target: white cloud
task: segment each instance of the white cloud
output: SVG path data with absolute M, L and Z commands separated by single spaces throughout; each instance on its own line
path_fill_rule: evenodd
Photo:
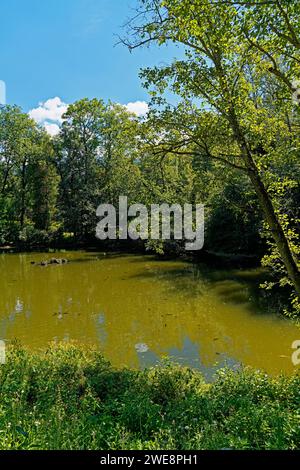
M 49 99 L 45 102 L 39 103 L 39 107 L 33 109 L 29 111 L 29 116 L 33 119 L 38 123 L 42 123 L 47 120 L 58 122 L 62 123 L 62 116 L 67 110 L 67 104 L 62 101 L 59 97 L 54 97 L 56 98 Z
M 43 102 L 39 103 L 39 106 L 29 111 L 29 116 L 33 119 L 39 124 L 43 125 L 49 135 L 54 136 L 58 134 L 60 130 L 60 126 L 63 121 L 62 115 L 67 111 L 68 105 L 64 102 L 59 97 L 55 97 Z M 127 110 L 132 113 L 139 117 L 146 115 L 149 110 L 148 104 L 144 101 L 136 101 L 134 102 L 129 102 L 128 104 L 124 105 Z
M 144 116 L 148 113 L 149 109 L 149 108 L 148 104 L 144 101 L 137 101 L 135 102 L 131 102 L 129 103 L 125 106 L 128 111 L 140 117 L 140 116 Z
M 39 124 L 42 124 L 50 135 L 53 136 L 58 134 L 60 129 L 59 125 L 63 122 L 62 115 L 67 111 L 68 105 L 62 101 L 60 97 L 56 97 L 47 100 L 47 101 L 39 103 L 39 106 L 29 111 L 29 116 L 33 119 Z
M 53 137 L 59 134 L 60 130 L 60 126 L 59 125 L 54 123 L 50 123 L 46 121 L 43 125 L 49 135 Z

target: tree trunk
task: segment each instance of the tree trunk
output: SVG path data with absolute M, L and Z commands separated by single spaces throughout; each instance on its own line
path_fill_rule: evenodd
M 241 130 L 236 116 L 234 110 L 232 110 L 229 116 L 229 120 L 236 139 L 240 147 L 246 165 L 247 171 L 255 191 L 258 197 L 259 202 L 274 239 L 282 261 L 286 269 L 288 276 L 294 287 L 299 297 L 300 297 L 300 272 L 292 253 L 287 239 L 280 222 L 275 212 L 272 201 L 258 172 L 255 162 L 252 157 L 251 151 L 248 146 L 242 131 Z
M 26 187 L 26 159 L 25 159 L 22 164 L 21 179 L 22 177 L 21 184 L 21 203 L 20 222 L 20 228 L 22 231 L 24 227 L 25 215 L 25 209 Z
M 259 200 L 262 209 L 276 245 L 286 269 L 289 277 L 293 284 L 298 295 L 300 296 L 300 273 L 295 260 L 289 246 L 289 244 L 274 209 L 271 199 L 260 177 L 256 168 L 254 167 L 249 172 L 250 178 Z

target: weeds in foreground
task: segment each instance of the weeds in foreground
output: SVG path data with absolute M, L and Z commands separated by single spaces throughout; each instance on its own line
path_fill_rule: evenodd
M 271 378 L 262 373 L 248 369 L 238 372 L 223 370 L 214 383 L 207 385 L 199 372 L 169 364 L 143 371 L 115 370 L 98 352 L 74 345 L 52 346 L 43 352 L 31 353 L 18 347 L 9 348 L 6 365 L 0 365 L 0 449 L 84 449 L 103 450 L 152 449 L 159 450 L 220 449 L 224 448 L 241 449 L 300 449 L 300 376 Z

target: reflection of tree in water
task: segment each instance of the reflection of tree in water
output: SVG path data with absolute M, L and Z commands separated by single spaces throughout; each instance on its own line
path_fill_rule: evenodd
M 153 257 L 133 256 L 112 256 L 78 252 L 67 254 L 71 262 L 63 266 L 50 266 L 45 269 L 29 265 L 33 256 L 39 259 L 40 255 L 21 256 L 15 255 L 2 257 L 1 285 L 5 286 L 0 301 L 0 328 L 5 338 L 17 338 L 32 347 L 42 347 L 54 338 L 58 341 L 68 338 L 99 346 L 105 356 L 118 366 L 125 365 L 137 367 L 153 364 L 165 354 L 173 355 L 176 360 L 201 369 L 207 374 L 215 369 L 216 360 L 223 364 L 225 357 L 229 358 L 230 365 L 240 362 L 276 372 L 282 367 L 290 371 L 290 346 L 299 331 L 289 323 L 269 315 L 256 315 L 255 303 L 249 300 L 258 273 L 238 270 L 234 271 L 210 270 L 204 266 L 196 266 L 178 261 L 159 261 Z M 16 309 L 18 298 L 24 308 L 9 322 L 9 314 Z M 135 345 L 147 345 L 147 350 Z M 284 354 L 288 358 L 275 360 Z M 54 312 L 62 313 L 60 319 Z M 31 317 L 27 316 L 26 312 L 31 312 Z M 16 284 L 10 281 L 17 278 Z

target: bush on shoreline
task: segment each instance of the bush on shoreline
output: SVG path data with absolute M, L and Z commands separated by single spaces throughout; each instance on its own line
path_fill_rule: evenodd
M 238 372 L 222 371 L 214 383 L 207 384 L 198 371 L 168 364 L 143 371 L 121 370 L 114 369 L 97 351 L 70 344 L 50 347 L 43 352 L 31 353 L 16 346 L 8 348 L 6 364 L 0 366 L 0 449 L 64 449 L 68 450 L 87 449 L 95 450 L 160 449 L 194 450 L 199 449 L 300 449 L 300 376 L 271 378 L 262 373 L 248 369 Z

